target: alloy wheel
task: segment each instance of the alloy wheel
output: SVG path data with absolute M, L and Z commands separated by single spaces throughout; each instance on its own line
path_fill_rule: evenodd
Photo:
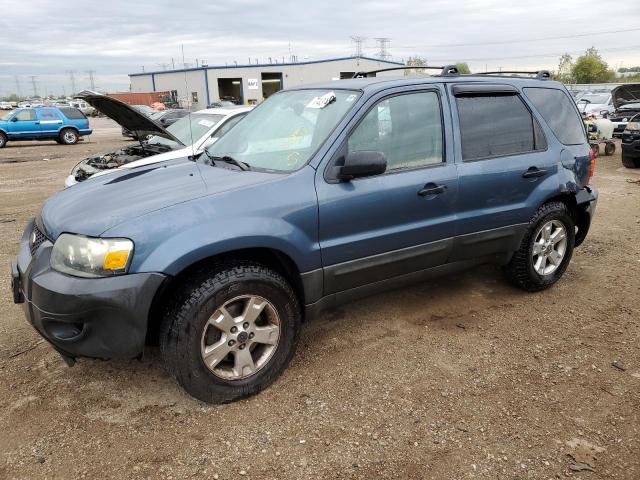
M 277 349 L 281 331 L 278 313 L 272 303 L 262 297 L 253 295 L 244 295 L 233 298 L 217 309 L 208 320 L 203 330 L 201 342 L 201 356 L 204 363 L 213 374 L 226 380 L 240 380 L 254 375 L 270 361 Z
M 531 255 L 534 270 L 540 275 L 548 275 L 554 273 L 562 263 L 567 249 L 567 232 L 563 223 L 558 220 L 550 220 L 541 226 L 536 233 Z

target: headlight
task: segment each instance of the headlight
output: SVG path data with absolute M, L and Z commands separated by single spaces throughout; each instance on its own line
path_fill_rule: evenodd
M 70 234 L 62 234 L 57 239 L 52 250 L 51 261 L 51 267 L 60 272 L 79 277 L 93 278 L 113 276 L 126 273 L 133 253 L 133 242 L 128 239 L 114 238 L 110 239 L 102 238 L 94 238 Z
M 631 131 L 635 131 L 640 130 L 640 122 L 631 122 L 627 124 L 626 129 L 627 130 Z

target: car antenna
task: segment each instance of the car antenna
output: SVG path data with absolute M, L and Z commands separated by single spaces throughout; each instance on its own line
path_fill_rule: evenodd
M 189 92 L 188 85 L 186 64 L 185 59 L 184 48 L 184 44 L 181 44 L 182 57 L 183 65 L 183 69 L 185 85 L 186 99 L 188 110 L 188 115 L 187 113 L 189 124 L 189 128 L 191 144 L 191 157 L 195 157 L 194 145 L 192 125 L 191 120 L 191 103 L 189 99 Z

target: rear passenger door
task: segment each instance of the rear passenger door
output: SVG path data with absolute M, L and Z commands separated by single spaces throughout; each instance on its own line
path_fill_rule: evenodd
M 397 90 L 381 93 L 369 100 L 347 128 L 331 157 L 329 168 L 317 171 L 316 183 L 319 205 L 319 232 L 324 271 L 324 294 L 331 294 L 442 264 L 447 261 L 453 242 L 455 217 L 454 211 L 457 188 L 456 170 L 451 154 L 451 139 L 444 125 L 450 125 L 449 109 L 442 106 L 443 88 L 435 86 L 425 89 Z M 387 160 L 387 172 L 380 175 L 340 182 L 331 177 L 332 165 L 339 163 L 348 153 L 357 151 L 376 151 L 384 153 Z
M 54 109 L 38 109 L 37 114 L 40 125 L 40 130 L 41 136 L 48 137 L 56 137 L 61 126 L 63 121 L 59 113 Z
M 450 85 L 453 100 L 452 107 L 459 127 L 456 131 L 456 164 L 458 169 L 459 191 L 456 206 L 457 217 L 456 236 L 452 260 L 462 260 L 516 250 L 531 215 L 531 210 L 528 200 L 534 191 L 557 172 L 557 163 L 547 151 L 548 145 L 541 127 L 515 87 L 509 85 L 469 84 Z

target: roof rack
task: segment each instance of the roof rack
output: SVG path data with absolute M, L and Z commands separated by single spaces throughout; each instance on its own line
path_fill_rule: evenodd
M 365 78 L 371 74 L 376 74 L 381 72 L 401 70 L 422 70 L 426 69 L 433 70 L 440 70 L 440 76 L 457 76 L 459 73 L 457 67 L 454 65 L 446 65 L 444 66 L 401 66 L 388 68 L 369 71 L 361 71 L 354 73 L 353 78 Z
M 502 70 L 504 71 L 498 71 L 482 72 L 474 73 L 474 75 L 502 75 L 506 74 L 523 75 L 535 75 L 535 79 L 540 79 L 542 80 L 551 78 L 551 74 L 548 70 L 530 71 L 508 71 Z

